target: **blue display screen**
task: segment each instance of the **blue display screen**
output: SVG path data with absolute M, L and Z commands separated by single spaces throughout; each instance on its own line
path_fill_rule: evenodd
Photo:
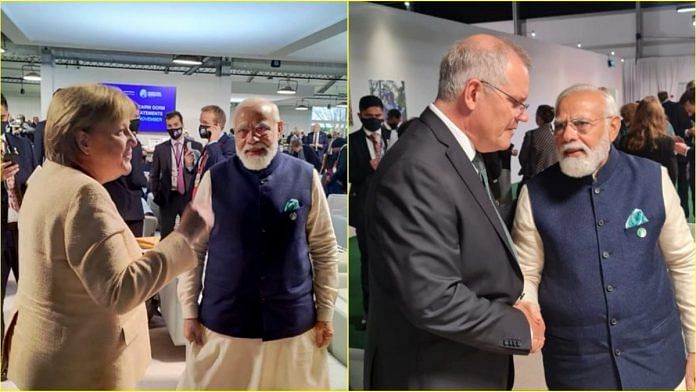
M 140 111 L 140 132 L 166 132 L 166 126 L 165 115 L 169 112 L 175 110 L 176 104 L 176 87 L 166 86 L 140 85 L 130 84 L 102 83 L 103 85 L 113 87 L 119 89 L 127 96 L 139 105 Z

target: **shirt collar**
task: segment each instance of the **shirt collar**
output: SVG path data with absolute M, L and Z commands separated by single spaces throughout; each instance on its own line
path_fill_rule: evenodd
M 476 155 L 476 151 L 471 141 L 466 134 L 443 113 L 432 103 L 428 106 L 432 112 L 444 122 L 448 129 L 453 135 L 462 149 L 465 153 L 470 161 L 472 161 Z

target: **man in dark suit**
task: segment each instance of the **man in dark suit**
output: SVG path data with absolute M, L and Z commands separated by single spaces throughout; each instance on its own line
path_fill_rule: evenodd
M 19 135 L 20 130 L 19 126 L 14 127 L 10 124 L 11 120 L 8 104 L 4 95 L 0 98 L 1 106 L 1 118 L 0 133 L 2 137 L 2 150 L 3 162 L 3 171 L 2 184 L 4 200 L 0 214 L 2 216 L 3 228 L 1 235 L 2 246 L 1 269 L 2 280 L 0 284 L 2 288 L 2 300 L 0 304 L 4 302 L 5 290 L 11 270 L 17 282 L 19 278 L 18 249 L 18 215 L 22 201 L 22 197 L 26 190 L 28 179 L 36 167 L 32 146 L 30 140 Z
M 479 153 L 508 149 L 517 122 L 527 120 L 525 100 L 528 93 L 528 58 L 522 49 L 507 41 L 480 33 L 453 44 L 441 62 L 438 97 L 409 128 L 380 163 L 367 196 L 366 224 L 367 246 L 370 253 L 370 308 L 364 373 L 365 389 L 511 389 L 513 378 L 512 354 L 524 354 L 538 350 L 543 343 L 543 323 L 536 307 L 521 300 L 523 281 L 510 238 L 487 189 L 486 172 Z
M 691 154 L 693 154 L 693 125 L 687 110 L 688 103 L 688 89 L 680 99 L 679 103 L 668 100 L 661 101 L 668 119 L 674 130 L 677 137 L 682 139 L 690 148 Z M 690 161 L 688 156 L 677 155 L 677 190 L 681 203 L 682 208 L 687 218 L 690 216 L 689 207 L 689 173 L 693 173 L 693 157 Z M 692 94 L 691 106 L 693 110 L 693 89 Z M 661 93 L 661 98 L 665 97 Z
M 349 201 L 350 205 L 349 214 L 349 224 L 355 228 L 360 253 L 362 297 L 364 314 L 359 326 L 362 330 L 366 327 L 369 308 L 369 251 L 366 244 L 365 223 L 365 213 L 364 209 L 367 202 L 367 193 L 374 173 L 387 147 L 382 137 L 382 125 L 384 118 L 383 102 L 373 94 L 360 98 L 358 117 L 362 123 L 362 127 L 349 135 L 349 178 L 350 186 Z
M 320 163 L 328 146 L 328 137 L 326 133 L 322 132 L 319 124 L 316 123 L 311 126 L 311 131 L 304 139 L 304 144 L 308 146 L 314 151 Z
M 521 168 L 519 172 L 523 177 L 520 187 L 528 180 L 532 178 L 554 164 L 558 161 L 555 150 L 552 125 L 553 120 L 555 115 L 553 107 L 548 105 L 540 105 L 537 109 L 535 120 L 538 128 L 525 132 L 523 143 L 519 155 L 519 160 Z
M 308 146 L 302 144 L 302 141 L 298 138 L 292 138 L 290 142 L 289 149 L 285 151 L 285 153 L 297 158 L 305 161 L 311 164 L 318 171 L 321 165 L 314 150 Z
M 160 216 L 161 238 L 166 237 L 174 228 L 177 215 L 181 215 L 187 203 L 191 200 L 196 170 L 193 149 L 201 153 L 202 148 L 201 144 L 191 139 L 185 138 L 183 134 L 183 117 L 179 112 L 174 111 L 166 114 L 166 127 L 171 139 L 157 145 L 153 155 L 153 162 L 149 180 L 149 190 L 153 193 L 155 202 L 160 208 Z
M 143 236 L 143 231 L 144 211 L 142 202 L 143 196 L 143 188 L 148 187 L 148 181 L 144 173 L 144 162 L 141 142 L 136 138 L 137 143 L 132 150 L 131 166 L 132 168 L 130 173 L 115 180 L 104 184 L 104 186 L 114 202 L 120 215 L 128 225 L 134 236 L 139 237 Z M 130 121 L 129 128 L 134 134 L 138 133 L 140 120 L 139 109 L 134 102 L 132 119 Z
M 208 140 L 197 166 L 197 172 L 193 188 L 197 188 L 200 181 L 203 175 L 210 167 L 235 155 L 235 146 L 234 139 L 224 132 L 224 128 L 226 121 L 226 116 L 224 110 L 216 105 L 207 105 L 202 108 L 199 120 L 200 124 L 199 129 L 199 136 L 204 139 Z

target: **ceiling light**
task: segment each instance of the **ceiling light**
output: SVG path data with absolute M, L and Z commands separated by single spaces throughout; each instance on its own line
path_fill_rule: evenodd
M 678 13 L 682 13 L 695 12 L 695 7 L 691 6 L 680 6 L 682 7 L 677 7 L 677 11 Z
M 580 48 L 582 47 L 582 44 L 581 43 L 577 43 L 577 47 Z
M 297 93 L 298 82 L 297 81 L 293 81 L 289 79 L 284 80 L 286 81 L 280 81 L 278 85 L 277 94 L 286 95 L 293 95 Z M 296 84 L 295 85 L 295 88 L 293 88 L 292 83 Z
M 295 110 L 300 111 L 307 111 L 309 108 L 305 103 L 304 99 L 302 99 L 296 105 Z
M 176 55 L 175 57 L 174 55 L 173 63 L 179 64 L 182 65 L 202 65 L 202 61 L 201 57 L 197 56 L 183 55 Z
M 612 57 L 613 56 L 615 55 L 615 51 L 612 50 L 611 53 Z
M 29 81 L 41 81 L 41 76 L 37 73 L 33 71 L 31 71 L 23 76 L 23 79 Z
M 4 48 L 0 48 L 1 50 L 0 54 L 1 53 L 4 53 L 5 51 L 5 49 Z
M 410 8 L 410 2 L 404 2 L 404 5 L 407 10 L 411 9 Z
M 346 101 L 342 101 L 338 103 L 337 103 L 336 107 L 339 108 L 347 108 L 347 103 Z
M 530 37 L 536 37 L 536 35 L 535 31 L 532 31 L 530 35 L 532 36 Z
M 620 60 L 622 63 L 625 62 L 624 58 L 621 58 Z
M 30 81 L 41 81 L 41 77 L 39 73 L 37 72 L 33 66 L 33 64 L 24 64 L 21 68 L 23 76 L 23 80 Z

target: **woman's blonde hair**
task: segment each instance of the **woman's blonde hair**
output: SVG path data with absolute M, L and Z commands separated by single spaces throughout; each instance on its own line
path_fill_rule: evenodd
M 117 89 L 97 84 L 86 84 L 59 89 L 54 95 L 48 110 L 44 140 L 45 144 L 46 158 L 57 163 L 73 167 L 78 167 L 77 159 L 79 152 L 77 137 L 77 131 L 83 131 L 89 133 L 94 126 L 103 122 L 115 122 L 129 119 L 134 109 L 134 105 L 132 101 Z
M 646 96 L 638 105 L 630 125 L 629 131 L 626 136 L 626 148 L 631 151 L 640 151 L 647 145 L 651 148 L 657 148 L 656 140 L 661 136 L 665 135 L 665 131 L 667 126 L 667 119 L 663 107 L 656 97 L 652 96 Z

